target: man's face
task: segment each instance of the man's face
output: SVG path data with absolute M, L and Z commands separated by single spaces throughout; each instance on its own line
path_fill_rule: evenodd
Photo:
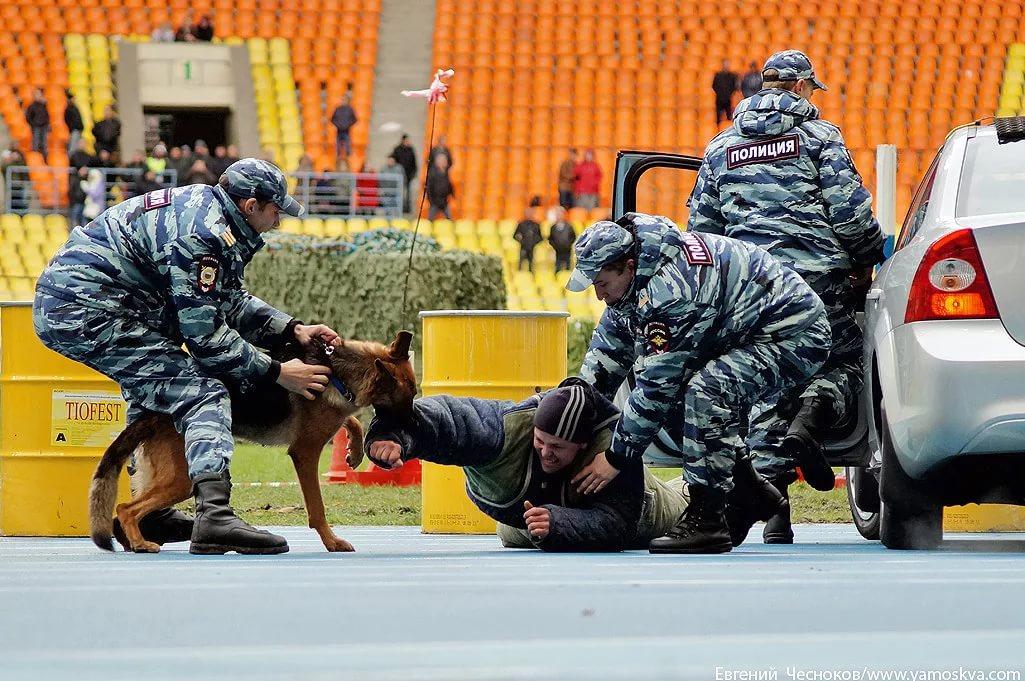
M 250 198 L 243 202 L 241 208 L 247 222 L 256 232 L 262 234 L 277 228 L 280 223 L 280 208 L 274 203 L 269 201 L 261 205 L 256 199 Z
M 816 89 L 811 80 L 803 79 L 798 82 L 797 91 L 798 94 L 806 99 L 810 100 Z
M 618 303 L 626 293 L 629 288 L 636 269 L 636 262 L 632 259 L 628 259 L 620 272 L 618 265 L 611 265 L 602 269 L 593 281 L 595 295 L 598 300 L 610 305 Z
M 539 457 L 543 471 L 547 473 L 555 473 L 570 465 L 585 445 L 576 443 L 548 434 L 535 427 L 533 446 Z

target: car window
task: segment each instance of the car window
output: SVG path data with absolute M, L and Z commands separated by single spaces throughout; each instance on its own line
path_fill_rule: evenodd
M 999 144 L 995 135 L 979 135 L 968 141 L 955 210 L 956 217 L 983 215 L 1016 212 L 1025 212 L 1025 142 L 1014 142 Z
M 901 229 L 895 250 L 903 248 L 914 236 L 923 224 L 930 200 L 940 153 L 938 153 L 928 169 L 910 206 Z

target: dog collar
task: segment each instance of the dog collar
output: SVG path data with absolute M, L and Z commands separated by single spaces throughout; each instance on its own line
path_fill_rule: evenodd
M 337 376 L 335 376 L 333 372 L 329 377 L 329 382 L 333 387 L 337 389 L 344 399 L 351 402 L 355 403 L 355 396 Z M 333 346 L 325 344 L 324 350 L 325 354 L 329 356 L 333 354 L 334 348 Z

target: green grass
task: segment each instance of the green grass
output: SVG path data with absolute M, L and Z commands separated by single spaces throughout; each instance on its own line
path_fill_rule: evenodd
M 292 466 L 284 448 L 238 444 L 231 466 L 233 483 L 232 504 L 241 517 L 256 525 L 306 525 L 305 508 Z M 419 525 L 421 518 L 420 487 L 392 487 L 324 484 L 322 488 L 329 521 L 335 525 Z M 790 487 L 792 519 L 800 523 L 834 523 L 851 521 L 845 490 L 840 489 L 825 493 L 817 492 L 803 482 Z M 667 480 L 680 475 L 680 468 L 653 469 L 658 478 Z M 330 452 L 326 447 L 319 464 L 321 473 L 327 472 L 330 461 Z M 282 482 L 290 484 L 282 487 L 250 486 L 254 482 Z M 181 507 L 191 511 L 191 503 Z

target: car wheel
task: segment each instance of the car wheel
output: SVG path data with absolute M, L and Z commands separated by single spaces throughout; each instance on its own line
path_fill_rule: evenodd
M 942 540 L 943 507 L 932 500 L 919 482 L 909 477 L 899 464 L 893 446 L 884 407 L 882 407 L 879 433 L 882 464 L 879 489 L 882 503 L 880 514 L 880 540 L 889 549 L 927 549 L 936 548 Z
M 875 476 L 864 467 L 848 467 L 845 469 L 847 482 L 847 493 L 853 521 L 860 535 L 864 538 L 870 540 L 878 540 L 880 521 L 878 489 L 878 482 Z

